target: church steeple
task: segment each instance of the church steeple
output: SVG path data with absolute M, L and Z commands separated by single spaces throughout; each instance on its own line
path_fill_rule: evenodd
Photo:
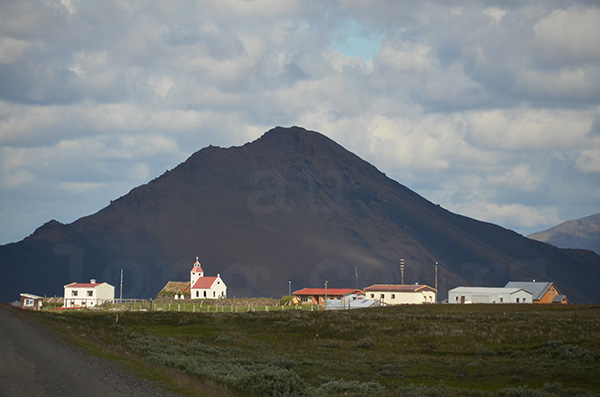
M 190 273 L 190 287 L 193 287 L 198 279 L 198 278 L 203 277 L 204 277 L 204 272 L 199 262 L 198 257 L 196 257 L 196 260 Z

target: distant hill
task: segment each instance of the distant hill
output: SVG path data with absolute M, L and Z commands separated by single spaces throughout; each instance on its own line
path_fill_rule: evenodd
M 439 299 L 447 298 L 447 290 L 459 285 L 503 286 L 509 280 L 552 280 L 571 302 L 600 302 L 600 289 L 596 287 L 600 274 L 600 257 L 589 251 L 559 249 L 497 226 L 452 213 L 432 203 L 400 184 L 322 134 L 297 127 L 285 128 L 278 127 L 267 132 L 260 138 L 241 147 L 221 148 L 210 146 L 195 153 L 183 163 L 148 183 L 138 187 L 100 211 L 69 224 L 49 221 L 21 242 L 0 246 L 0 301 L 15 300 L 23 291 L 44 295 L 63 295 L 63 284 L 94 278 L 119 286 L 120 269 L 124 269 L 123 297 L 155 297 L 168 281 L 187 281 L 194 258 L 198 255 L 206 276 L 219 274 L 227 284 L 229 297 L 279 297 L 288 293 L 289 281 L 293 290 L 305 287 L 321 287 L 327 279 L 329 288 L 368 286 L 375 283 L 400 283 L 400 259 L 405 259 L 405 282 L 434 285 L 434 262 L 439 262 Z
M 600 212 L 593 215 L 579 219 L 568 221 L 560 224 L 547 230 L 535 233 L 528 236 L 529 238 L 547 243 L 562 248 L 571 248 L 586 249 L 594 251 L 600 255 Z

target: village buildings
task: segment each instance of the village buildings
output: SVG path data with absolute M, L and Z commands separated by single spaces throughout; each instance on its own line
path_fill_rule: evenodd
M 78 283 L 74 282 L 64 286 L 64 308 L 88 308 L 102 305 L 107 302 L 114 302 L 114 293 L 115 287 L 105 282 L 97 283 L 95 279 L 91 279 L 89 283 Z
M 159 296 L 177 299 L 221 299 L 227 297 L 227 286 L 221 278 L 219 273 L 217 276 L 205 276 L 201 265 L 197 256 L 190 272 L 190 281 L 183 282 L 177 281 L 169 281 L 158 294 Z

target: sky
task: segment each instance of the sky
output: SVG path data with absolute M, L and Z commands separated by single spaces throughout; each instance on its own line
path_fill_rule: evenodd
M 527 234 L 600 211 L 600 4 L 593 1 L 429 1 L 285 0 L 154 1 L 2 0 L 0 4 L 0 244 L 19 241 L 52 218 L 66 224 L 99 211 L 115 199 L 178 165 L 198 150 L 209 145 L 229 147 L 251 142 L 275 126 L 300 126 L 323 133 L 420 195 L 454 212 Z

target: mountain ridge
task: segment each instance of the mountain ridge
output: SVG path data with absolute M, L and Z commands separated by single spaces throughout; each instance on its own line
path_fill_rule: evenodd
M 298 127 L 275 127 L 253 142 L 227 148 L 210 146 L 193 153 L 187 160 L 146 184 L 137 187 L 97 212 L 66 225 L 50 221 L 21 242 L 0 247 L 0 269 L 3 279 L 11 281 L 13 295 L 25 291 L 44 294 L 61 293 L 63 284 L 95 277 L 115 284 L 122 268 L 125 273 L 124 296 L 129 297 L 153 297 L 167 281 L 187 280 L 193 257 L 199 256 L 207 275 L 220 273 L 227 285 L 230 296 L 280 296 L 286 294 L 289 281 L 296 287 L 318 287 L 328 280 L 330 287 L 363 286 L 381 282 L 400 283 L 399 260 L 405 259 L 405 282 L 434 285 L 434 262 L 439 262 L 439 296 L 457 285 L 500 285 L 509 280 L 550 279 L 573 300 L 583 302 L 600 302 L 600 296 L 590 280 L 600 271 L 600 257 L 578 251 L 562 250 L 527 238 L 499 226 L 455 214 L 423 198 L 324 135 Z M 48 264 L 41 268 L 43 281 L 53 280 L 53 285 L 28 279 L 21 268 L 35 265 L 41 260 Z
M 567 221 L 546 230 L 534 233 L 527 236 L 529 238 L 547 243 L 561 248 L 584 249 L 591 250 L 600 255 L 600 213 L 596 213 L 585 217 L 573 220 Z

